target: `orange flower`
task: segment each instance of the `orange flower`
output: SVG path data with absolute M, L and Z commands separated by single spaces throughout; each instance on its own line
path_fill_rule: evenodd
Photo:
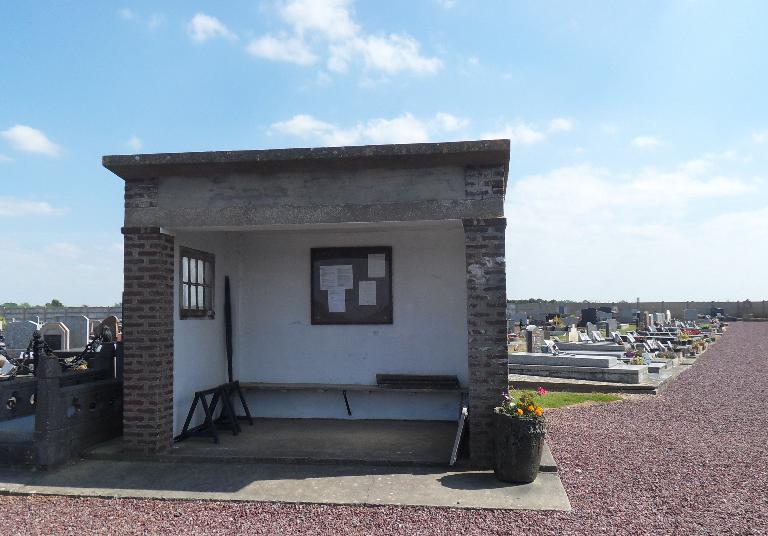
M 517 410 L 518 415 L 522 415 L 523 414 L 523 410 L 519 408 Z
M 541 407 L 537 407 L 535 410 L 535 413 L 537 417 L 543 416 L 542 415 L 543 411 Z
M 528 408 L 527 408 L 529 412 L 533 412 L 535 409 L 533 405 L 529 405 Z

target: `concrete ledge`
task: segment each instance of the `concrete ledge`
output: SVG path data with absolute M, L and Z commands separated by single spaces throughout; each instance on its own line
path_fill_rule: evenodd
M 510 365 L 538 365 L 563 366 L 605 368 L 614 367 L 618 365 L 618 359 L 610 356 L 588 355 L 577 355 L 573 356 L 565 355 L 555 355 L 543 353 L 514 353 L 509 355 L 509 361 Z
M 425 468 L 399 468 L 262 464 L 171 464 L 140 462 L 81 461 L 50 472 L 37 472 L 14 470 L 0 470 L 0 494 L 29 495 L 44 495 L 165 499 L 285 502 L 298 503 L 428 506 L 459 508 L 550 510 L 570 511 L 570 503 L 557 473 L 541 472 L 534 483 L 523 485 L 510 485 L 497 481 L 490 471 L 448 471 Z
M 622 367 L 610 368 L 583 367 L 571 366 L 531 365 L 523 365 L 509 364 L 509 374 L 525 374 L 537 376 L 566 378 L 607 382 L 638 384 L 647 378 L 647 367 L 643 365 L 626 365 Z

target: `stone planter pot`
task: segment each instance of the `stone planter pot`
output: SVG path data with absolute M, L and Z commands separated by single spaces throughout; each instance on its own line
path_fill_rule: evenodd
M 512 483 L 529 483 L 534 481 L 538 474 L 543 450 L 546 424 L 544 418 L 533 419 L 512 417 L 501 413 L 496 409 L 494 415 L 494 445 L 495 449 L 494 458 L 494 473 L 499 480 Z

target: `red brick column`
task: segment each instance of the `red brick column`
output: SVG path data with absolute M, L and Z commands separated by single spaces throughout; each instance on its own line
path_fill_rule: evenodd
M 492 411 L 500 403 L 502 391 L 508 387 L 508 367 L 506 333 L 505 218 L 500 218 L 463 220 L 465 240 L 467 276 L 467 305 L 469 385 L 470 456 L 472 465 L 478 468 L 489 468 L 492 462 L 493 450 L 493 432 Z
M 128 446 L 145 454 L 158 453 L 170 447 L 173 433 L 173 370 L 174 238 L 155 227 L 123 228 L 124 243 L 123 339 L 124 343 L 124 418 L 123 435 Z

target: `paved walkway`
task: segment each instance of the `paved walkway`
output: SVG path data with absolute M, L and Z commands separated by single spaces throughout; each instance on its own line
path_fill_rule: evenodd
M 33 472 L 26 470 L 0 470 L 0 493 L 119 498 L 178 499 L 198 499 L 232 501 L 271 501 L 295 503 L 440 506 L 445 507 L 550 510 L 569 510 L 570 504 L 555 469 L 550 453 L 542 461 L 542 466 L 550 471 L 542 472 L 532 484 L 512 486 L 501 483 L 488 471 L 447 471 L 443 468 L 340 465 L 258 464 L 84 460 L 50 472 Z
M 550 412 L 550 442 L 573 508 L 572 512 L 547 512 L 387 506 L 354 506 L 115 499 L 32 497 L 2 497 L 0 503 L 5 519 L 14 520 L 7 533 L 84 534 L 318 534 L 629 534 L 768 534 L 768 525 L 768 337 L 768 323 L 733 323 L 728 334 L 658 396 L 602 405 L 582 406 Z

